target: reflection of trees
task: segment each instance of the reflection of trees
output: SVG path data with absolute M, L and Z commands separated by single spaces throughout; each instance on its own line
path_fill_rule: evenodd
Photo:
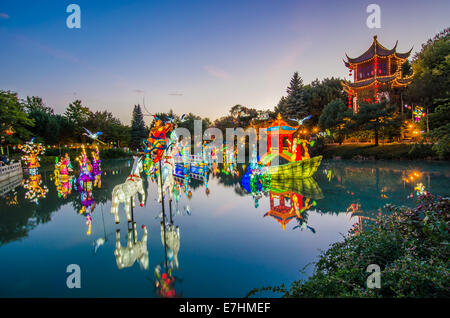
M 383 205 L 390 202 L 403 202 L 410 192 L 410 189 L 403 187 L 402 177 L 405 171 L 404 167 L 386 164 L 345 162 L 339 163 L 333 162 L 332 164 L 324 163 L 322 169 L 332 170 L 332 176 L 329 181 L 320 168 L 315 177 L 326 194 L 326 200 L 321 201 L 321 211 L 327 211 L 341 213 L 347 210 L 350 205 L 360 202 L 364 202 L 361 209 L 366 216 L 374 217 Z
M 30 231 L 40 224 L 50 222 L 52 213 L 61 209 L 62 206 L 69 204 L 74 208 L 76 214 L 81 209 L 80 196 L 75 190 L 65 199 L 59 198 L 54 183 L 50 178 L 53 174 L 52 169 L 42 169 L 42 183 L 48 187 L 48 192 L 45 198 L 41 198 L 38 205 L 25 199 L 25 192 L 24 187 L 20 186 L 0 198 L 0 246 L 26 237 Z M 128 175 L 131 168 L 126 166 L 125 161 L 114 161 L 103 166 L 103 170 L 107 175 L 102 175 L 103 187 L 100 189 L 95 188 L 94 193 L 95 202 L 105 203 L 111 199 L 111 194 L 113 187 L 117 184 L 122 182 Z
M 242 164 L 237 165 L 236 169 L 238 173 L 238 176 L 237 174 L 225 173 L 222 171 L 223 167 L 223 164 L 219 164 L 219 168 L 220 172 L 216 174 L 215 178 L 218 178 L 218 183 L 221 184 L 226 187 L 235 187 L 240 185 L 240 182 L 245 172 L 245 171 Z M 235 193 L 239 194 L 239 191 Z

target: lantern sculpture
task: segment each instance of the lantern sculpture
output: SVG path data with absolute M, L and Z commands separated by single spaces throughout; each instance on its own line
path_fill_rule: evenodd
M 69 156 L 66 152 L 65 156 L 60 159 L 56 158 L 54 173 L 54 180 L 58 195 L 58 197 L 66 199 L 68 195 L 70 195 L 72 191 L 73 177 L 71 174 L 73 172 L 73 168 Z
M 24 143 L 26 144 L 19 146 L 24 154 L 21 159 L 24 161 L 29 173 L 29 178 L 22 181 L 24 188 L 27 190 L 25 194 L 25 198 L 39 204 L 39 198 L 45 198 L 49 188 L 42 184 L 41 174 L 39 173 L 40 161 L 39 155 L 44 153 L 45 149 L 42 144 L 34 142 L 34 138 L 32 138 L 30 142 Z
M 95 151 L 92 152 L 92 172 L 94 179 L 94 187 L 96 186 L 99 188 L 101 188 L 101 173 L 102 175 L 101 166 L 101 162 L 99 152 L 99 150 L 97 146 L 94 147 Z
M 38 169 L 40 166 L 39 160 L 40 161 L 39 155 L 44 154 L 45 152 L 45 147 L 40 143 L 36 143 L 34 142 L 34 138 L 32 138 L 30 142 L 28 142 L 23 145 L 21 145 L 21 149 L 24 154 L 21 159 L 25 162 L 26 166 L 30 171 L 31 173 L 31 170 Z
M 420 121 L 425 115 L 423 107 L 419 106 L 415 106 L 413 112 L 414 119 L 416 122 L 420 122 Z
M 75 185 L 76 189 L 80 195 L 80 199 L 82 207 L 78 212 L 86 217 L 86 224 L 88 227 L 87 235 L 91 235 L 92 218 L 92 214 L 95 207 L 95 202 L 92 191 L 93 191 L 93 185 L 95 177 L 93 173 L 93 167 L 86 153 L 85 147 L 83 144 L 81 147 L 82 151 L 79 157 L 76 158 L 79 164 L 80 168 L 79 176 L 76 180 Z
M 134 199 L 137 193 L 141 194 L 141 199 L 140 206 L 143 207 L 145 200 L 145 193 L 143 185 L 143 181 L 139 174 L 143 171 L 143 166 L 141 158 L 135 157 L 132 169 L 130 174 L 127 178 L 125 182 L 114 187 L 112 193 L 111 214 L 114 214 L 115 218 L 115 223 L 119 225 L 120 221 L 118 211 L 120 204 L 123 202 L 128 223 L 132 221 L 131 214 L 131 208 L 135 206 Z
M 160 161 L 164 153 L 168 146 L 167 139 L 167 134 L 171 131 L 173 127 L 172 123 L 168 122 L 169 123 L 163 123 L 159 118 L 155 116 L 155 123 L 149 134 L 148 140 L 144 140 L 144 146 L 145 144 L 144 152 L 151 154 L 153 158 L 153 162 L 156 163 Z
M 86 151 L 84 145 L 82 145 L 82 152 L 80 156 L 76 158 L 79 164 L 80 168 L 80 172 L 76 182 L 77 191 L 80 193 L 83 191 L 91 192 L 93 188 L 93 184 L 94 176 L 92 172 L 93 168 L 91 163 L 87 156 Z

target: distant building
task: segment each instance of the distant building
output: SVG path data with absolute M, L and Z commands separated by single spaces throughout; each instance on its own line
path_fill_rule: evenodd
M 344 91 L 349 95 L 349 108 L 353 108 L 354 113 L 358 111 L 358 102 L 378 102 L 382 96 L 389 100 L 389 92 L 394 88 L 405 87 L 410 84 L 412 80 L 412 76 L 403 76 L 402 71 L 402 66 L 407 60 L 412 50 L 405 53 L 400 53 L 396 51 L 398 40 L 392 49 L 388 49 L 379 43 L 375 35 L 372 44 L 366 52 L 355 58 L 351 58 L 346 54 L 347 61 L 344 61 L 345 66 L 349 68 L 349 75 L 353 77 L 353 82 L 345 81 L 341 81 Z

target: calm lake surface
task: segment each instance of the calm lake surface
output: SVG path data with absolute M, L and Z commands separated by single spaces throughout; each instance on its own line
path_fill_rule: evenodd
M 355 223 L 362 229 L 379 213 L 384 204 L 389 203 L 411 206 L 415 205 L 414 188 L 419 182 L 431 193 L 448 196 L 450 184 L 450 163 L 385 161 L 380 162 L 324 161 L 314 176 L 315 182 L 306 193 L 290 188 L 291 192 L 298 191 L 308 209 L 303 212 L 303 221 L 287 213 L 277 213 L 285 205 L 289 211 L 290 199 L 268 193 L 257 200 L 242 187 L 240 180 L 245 173 L 241 166 L 239 176 L 222 173 L 209 176 L 209 195 L 200 181 L 193 181 L 191 199 L 182 192 L 178 204 L 172 203 L 172 222 L 179 227 L 180 238 L 177 267 L 172 265 L 171 273 L 174 280 L 171 286 L 175 293 L 184 297 L 241 297 L 255 287 L 288 284 L 305 276 L 298 271 L 316 260 L 320 250 L 326 250 L 331 244 L 340 240 Z M 92 214 L 91 234 L 87 235 L 86 217 L 78 213 L 81 206 L 79 193 L 74 192 L 65 199 L 58 197 L 52 178 L 53 169 L 40 169 L 43 182 L 48 188 L 48 194 L 36 204 L 25 199 L 25 189 L 20 185 L 0 198 L 0 297 L 158 297 L 162 295 L 156 286 L 155 269 L 174 262 L 171 253 L 163 246 L 161 236 L 161 206 L 157 200 L 156 184 L 151 181 L 145 182 L 147 197 L 144 208 L 136 204 L 133 215 L 137 231 L 136 243 L 144 236 L 143 224 L 148 230 L 147 244 L 148 260 L 140 258 L 120 270 L 115 256 L 117 231 L 120 231 L 119 245 L 126 248 L 129 228 L 122 205 L 119 209 L 121 223 L 116 225 L 110 212 L 113 187 L 125 181 L 130 172 L 132 161 L 123 160 L 103 162 L 103 187 L 93 191 L 96 206 Z M 81 289 L 69 289 L 66 285 L 68 264 L 78 264 L 81 269 Z M 165 201 L 166 222 L 170 222 L 170 206 Z M 414 170 L 420 174 L 411 181 L 405 181 Z M 306 276 L 312 273 L 313 265 L 306 267 Z

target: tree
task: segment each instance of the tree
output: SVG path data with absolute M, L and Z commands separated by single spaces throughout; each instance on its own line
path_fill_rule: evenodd
M 194 133 L 194 126 L 195 120 L 201 120 L 202 122 L 202 134 L 211 124 L 210 120 L 207 118 L 203 118 L 192 113 L 188 113 L 190 114 L 185 115 L 184 120 L 178 124 L 178 127 L 187 128 L 190 132 L 193 139 Z
M 42 98 L 35 96 L 27 97 L 24 106 L 27 112 L 29 118 L 30 118 L 34 121 L 34 125 L 29 127 L 29 129 L 38 140 L 43 142 L 47 144 L 55 144 L 59 141 L 60 137 L 60 133 L 61 127 L 60 122 L 54 114 L 53 109 L 44 105 Z
M 34 121 L 27 116 L 23 104 L 19 101 L 17 93 L 9 91 L 0 91 L 0 135 L 3 143 L 3 140 L 10 143 L 21 142 L 30 138 L 31 133 L 27 128 L 34 126 Z M 12 129 L 13 133 L 9 134 L 5 131 Z
M 215 120 L 212 126 L 217 128 L 221 130 L 223 134 L 223 136 L 226 136 L 226 128 L 230 128 L 234 127 L 234 118 L 231 116 L 224 116 L 220 118 Z
M 291 79 L 290 84 L 287 89 L 286 106 L 285 112 L 283 115 L 288 118 L 300 118 L 304 117 L 308 114 L 308 110 L 304 100 L 304 93 L 303 80 L 296 71 Z
M 86 124 L 91 115 L 91 112 L 88 107 L 82 106 L 81 100 L 76 100 L 69 105 L 64 114 L 68 121 L 71 126 L 73 135 L 74 133 L 74 139 L 81 140 L 82 133 L 84 132 L 83 128 Z
M 253 108 L 250 108 L 237 104 L 230 109 L 230 114 L 235 120 L 235 126 L 243 127 L 244 128 L 248 126 L 252 120 L 252 119 L 257 118 L 258 114 L 257 110 Z
M 304 97 L 305 103 L 308 107 L 308 111 L 312 118 L 304 123 L 308 126 L 313 126 L 317 124 L 320 116 L 326 105 L 335 100 L 338 99 L 342 100 L 345 104 L 346 96 L 342 88 L 341 79 L 332 77 L 333 78 L 326 78 L 321 81 L 317 79 L 312 82 L 304 87 L 305 91 Z
M 87 128 L 93 132 L 99 131 L 103 132 L 100 139 L 106 142 L 115 142 L 113 143 L 121 142 L 121 144 L 126 144 L 122 140 L 124 137 L 123 130 L 127 129 L 121 123 L 119 119 L 115 118 L 113 114 L 107 111 L 95 111 L 97 112 L 91 113 L 90 117 L 86 123 Z
M 287 112 L 287 102 L 285 97 L 283 95 L 280 100 L 274 110 L 274 111 L 276 114 L 280 113 L 284 116 L 286 116 Z
M 398 125 L 401 121 L 395 114 L 396 105 L 389 105 L 386 101 L 382 101 L 382 102 L 374 104 L 364 103 L 360 103 L 358 112 L 352 116 L 351 121 L 346 127 L 353 130 L 360 129 L 373 130 L 375 138 L 375 146 L 378 146 L 379 135 L 381 130 L 391 127 L 395 125 Z
M 436 99 L 450 97 L 450 57 L 450 28 L 447 28 L 423 45 L 421 51 L 414 56 L 412 64 L 414 72 L 414 80 L 407 90 L 407 97 L 410 102 L 418 103 L 433 112 L 433 101 Z
M 147 131 L 146 129 L 142 111 L 140 105 L 138 104 L 139 105 L 135 105 L 133 111 L 132 115 L 131 130 L 131 140 L 130 144 L 133 148 L 137 148 L 141 146 L 142 144 L 142 140 L 146 138 L 147 136 Z
M 342 144 L 344 132 L 346 132 L 343 129 L 345 124 L 349 119 L 352 115 L 351 113 L 352 111 L 348 109 L 343 101 L 339 99 L 335 99 L 337 100 L 332 101 L 326 105 L 322 113 L 319 118 L 319 126 L 323 129 L 329 129 L 333 133 L 337 135 L 338 144 Z
M 450 98 L 445 99 L 439 99 L 435 100 L 435 105 L 436 107 L 435 112 L 429 115 L 430 125 L 430 132 L 426 134 L 427 138 L 429 136 L 434 143 L 433 148 L 442 160 L 450 155 Z

